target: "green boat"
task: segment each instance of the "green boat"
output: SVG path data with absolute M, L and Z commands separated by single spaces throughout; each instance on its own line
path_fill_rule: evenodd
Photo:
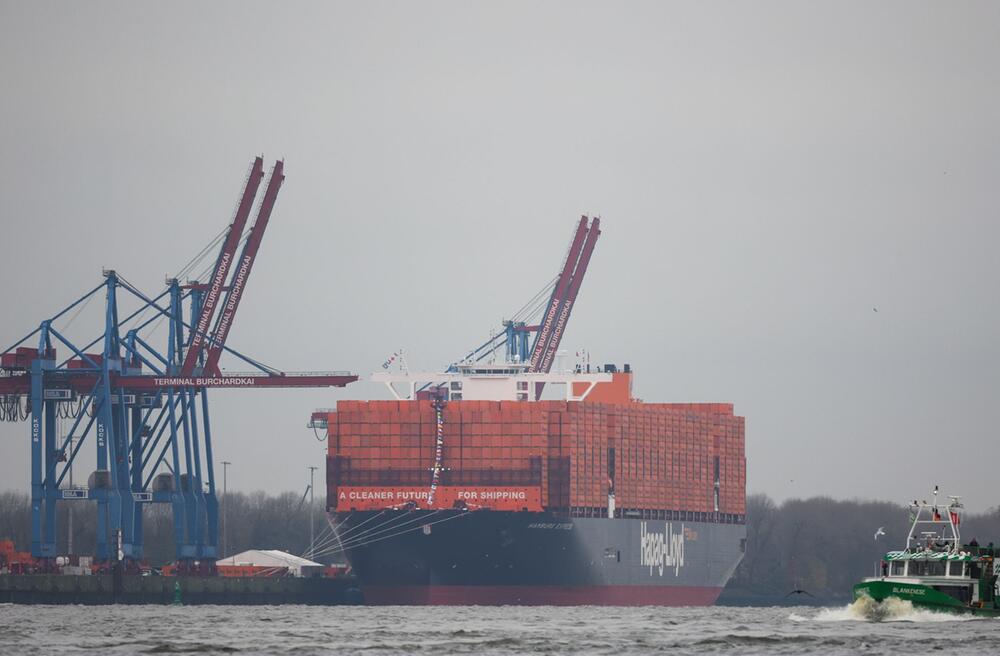
M 935 486 L 933 503 L 913 501 L 910 505 L 911 524 L 905 550 L 888 552 L 879 565 L 880 575 L 864 579 L 852 588 L 855 601 L 883 603 L 892 599 L 910 602 L 914 608 L 944 612 L 1000 617 L 1000 585 L 998 581 L 1000 549 L 992 544 L 981 546 L 974 539 L 968 544 L 963 544 L 960 535 L 960 526 L 963 507 L 959 497 L 950 496 L 947 504 L 937 504 L 938 488 Z

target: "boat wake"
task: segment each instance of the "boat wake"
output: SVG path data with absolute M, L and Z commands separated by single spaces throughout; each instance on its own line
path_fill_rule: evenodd
M 814 617 L 810 618 L 795 614 L 791 615 L 789 619 L 796 621 L 840 622 L 847 621 L 886 622 L 913 622 L 924 623 L 965 621 L 976 619 L 971 615 L 931 611 L 914 607 L 910 601 L 893 598 L 888 598 L 880 602 L 868 597 L 861 597 L 852 603 L 840 608 L 829 608 L 820 610 Z

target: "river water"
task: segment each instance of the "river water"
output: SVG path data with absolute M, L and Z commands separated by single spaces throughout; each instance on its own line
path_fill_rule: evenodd
M 833 608 L 772 608 L 429 607 L 309 607 L 303 606 L 231 607 L 109 606 L 101 607 L 0 605 L 0 655 L 13 656 L 32 654 L 88 655 L 151 654 L 285 654 L 303 655 L 340 653 L 375 654 L 504 654 L 517 653 L 582 654 L 642 654 L 661 651 L 676 654 L 926 654 L 941 650 L 951 654 L 1000 654 L 1000 620 L 963 618 L 918 611 L 903 603 L 877 622 L 867 620 L 863 609 L 852 606 Z

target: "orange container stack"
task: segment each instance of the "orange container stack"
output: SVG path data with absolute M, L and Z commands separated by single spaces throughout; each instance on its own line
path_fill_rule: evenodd
M 340 401 L 336 411 L 328 413 L 328 508 L 332 511 L 394 507 L 407 503 L 426 508 L 467 506 L 512 510 L 553 510 L 576 516 L 620 516 L 694 518 L 720 514 L 739 522 L 745 514 L 745 419 L 734 414 L 732 404 L 648 404 L 640 402 L 492 401 L 457 400 L 442 403 L 439 410 L 432 401 L 412 401 Z

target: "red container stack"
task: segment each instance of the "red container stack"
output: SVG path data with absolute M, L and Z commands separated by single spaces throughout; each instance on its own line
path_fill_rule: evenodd
M 329 444 L 328 479 L 328 506 L 331 511 L 394 506 L 407 502 L 423 508 L 467 503 L 469 507 L 536 511 L 548 509 L 579 516 L 607 516 L 612 491 L 616 516 L 718 516 L 740 520 L 745 513 L 745 418 L 734 415 L 732 404 L 665 404 L 544 401 L 452 401 L 441 404 L 441 458 L 437 458 L 438 410 L 431 400 L 412 401 L 342 401 L 327 415 Z M 436 487 L 432 470 L 440 465 Z

